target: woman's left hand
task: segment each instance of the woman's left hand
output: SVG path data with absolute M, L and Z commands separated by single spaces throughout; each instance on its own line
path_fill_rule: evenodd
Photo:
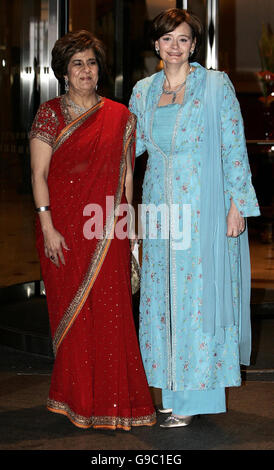
M 245 229 L 245 220 L 240 214 L 233 200 L 231 200 L 231 204 L 227 217 L 227 236 L 230 237 L 238 237 Z

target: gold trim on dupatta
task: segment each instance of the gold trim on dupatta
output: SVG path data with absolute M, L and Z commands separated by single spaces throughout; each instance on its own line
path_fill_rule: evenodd
M 67 126 L 65 126 L 57 137 L 54 143 L 53 148 L 53 152 L 57 151 L 60 146 L 72 135 L 74 131 L 78 129 L 89 117 L 100 109 L 104 104 L 104 98 L 102 98 L 98 103 L 74 120 L 70 122 Z
M 80 312 L 98 275 L 109 248 L 116 224 L 118 219 L 117 212 L 117 208 L 120 203 L 123 191 L 126 171 L 126 155 L 129 148 L 133 142 L 136 123 L 136 115 L 130 114 L 124 133 L 123 142 L 123 148 L 120 165 L 119 181 L 114 201 L 114 209 L 107 219 L 105 225 L 102 239 L 98 241 L 97 246 L 93 255 L 88 269 L 84 279 L 79 287 L 77 292 L 66 311 L 57 328 L 53 340 L 53 347 L 54 355 L 56 356 L 58 348 Z

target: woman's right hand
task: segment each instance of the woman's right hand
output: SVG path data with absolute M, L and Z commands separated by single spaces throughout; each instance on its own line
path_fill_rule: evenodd
M 52 262 L 58 267 L 60 266 L 59 258 L 64 266 L 65 265 L 65 261 L 63 252 L 63 248 L 69 250 L 66 244 L 64 237 L 53 227 L 52 227 L 43 232 L 44 238 L 44 244 L 45 254 L 50 260 Z
M 45 206 L 50 206 L 50 200 L 48 186 L 47 182 L 52 154 L 52 147 L 46 143 L 37 138 L 33 138 L 30 142 L 31 158 L 32 183 L 35 205 L 36 207 Z M 63 248 L 69 251 L 64 238 L 54 227 L 52 221 L 51 210 L 44 211 L 38 213 L 44 238 L 44 250 L 46 257 L 58 267 L 60 266 L 60 260 L 64 266 L 65 262 L 63 251 Z

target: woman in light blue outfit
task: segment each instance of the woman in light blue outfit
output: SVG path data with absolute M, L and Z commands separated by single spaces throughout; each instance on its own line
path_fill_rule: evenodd
M 169 428 L 188 425 L 195 415 L 226 412 L 225 387 L 241 386 L 240 364 L 249 365 L 251 342 L 250 319 L 250 265 L 246 216 L 259 216 L 259 208 L 252 184 L 240 108 L 232 85 L 226 73 L 207 70 L 193 60 L 201 42 L 202 28 L 198 18 L 181 9 L 172 9 L 161 13 L 153 20 L 152 38 L 156 51 L 163 62 L 163 70 L 135 84 L 130 101 L 130 109 L 137 117 L 137 156 L 147 151 L 149 156 L 143 186 L 143 209 L 142 214 L 143 248 L 140 311 L 140 345 L 145 369 L 150 386 L 162 389 L 163 412 L 173 412 L 161 426 Z

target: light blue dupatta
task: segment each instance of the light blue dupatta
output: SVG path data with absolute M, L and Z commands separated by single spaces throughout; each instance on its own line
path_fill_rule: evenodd
M 225 206 L 225 198 L 221 151 L 221 126 L 220 111 L 222 102 L 224 85 L 223 73 L 214 71 L 207 71 L 205 95 L 205 149 L 202 168 L 201 189 L 201 252 L 203 271 L 203 332 L 217 337 L 220 342 L 224 341 L 225 328 L 235 325 L 239 325 L 239 337 L 240 363 L 246 365 L 250 364 L 251 342 L 250 305 L 250 260 L 247 228 L 239 237 L 240 267 L 239 277 L 240 281 L 240 300 L 235 309 L 233 299 L 228 241 L 226 234 L 227 229 L 226 220 L 227 210 Z

